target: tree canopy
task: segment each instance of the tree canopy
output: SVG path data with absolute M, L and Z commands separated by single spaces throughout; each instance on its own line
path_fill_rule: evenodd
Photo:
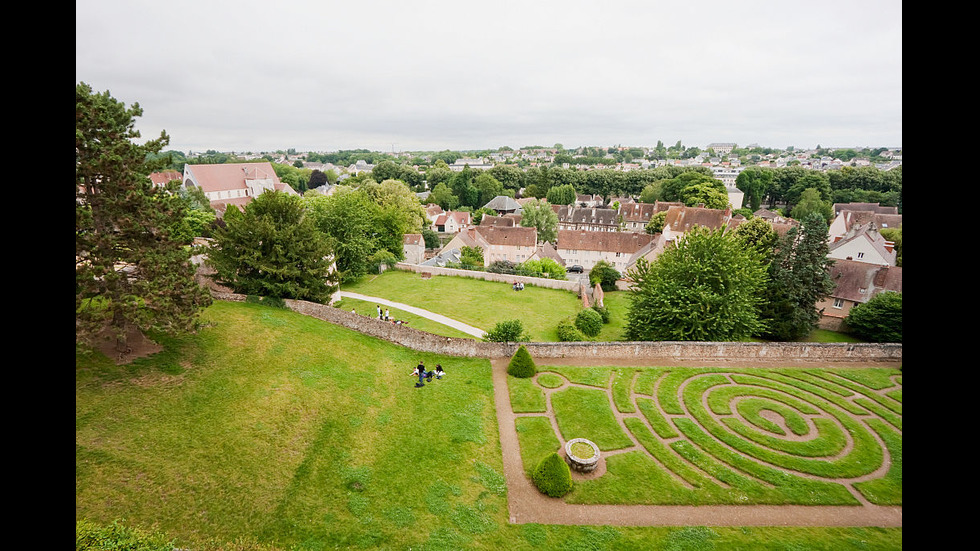
M 652 263 L 640 258 L 629 274 L 634 283 L 630 291 L 630 306 L 627 318 L 626 336 L 630 340 L 728 341 L 748 338 L 761 330 L 763 326 L 759 316 L 762 290 L 765 284 L 765 268 L 758 252 L 748 247 L 724 229 L 712 230 L 698 226 L 685 233 L 676 245 L 668 248 Z
M 557 239 L 558 217 L 557 215 L 546 200 L 539 200 L 535 201 L 529 201 L 522 206 L 522 217 L 520 225 L 524 227 L 534 227 L 537 231 L 537 242 L 541 243 L 546 242 L 553 242 Z
M 757 335 L 772 340 L 791 341 L 806 337 L 817 325 L 821 314 L 815 304 L 834 290 L 834 284 L 828 272 L 833 260 L 828 258 L 828 227 L 821 214 L 811 213 L 802 221 L 800 226 L 792 228 L 776 247 L 769 264 L 767 286 L 764 292 L 765 299 L 761 308 L 761 316 L 766 326 L 765 330 Z
M 236 209 L 229 209 L 225 215 L 225 225 L 215 232 L 215 243 L 209 255 L 209 264 L 216 270 L 218 279 L 242 294 L 320 302 L 326 302 L 336 287 L 337 277 L 333 269 L 333 254 L 328 240 L 317 228 L 312 218 L 307 215 L 301 198 L 278 191 L 267 191 L 254 198 L 245 208 L 244 213 Z
M 883 292 L 874 296 L 866 303 L 860 304 L 852 308 L 845 321 L 848 329 L 858 337 L 873 342 L 901 343 L 903 319 L 902 312 L 902 293 L 890 292 Z
M 128 106 L 106 93 L 96 93 L 84 82 L 76 85 L 76 344 L 91 346 L 104 330 L 115 337 L 118 349 L 125 349 L 128 329 L 133 326 L 142 331 L 161 331 L 172 335 L 196 329 L 199 311 L 211 303 L 210 294 L 194 280 L 195 265 L 190 261 L 192 232 L 180 231 L 190 204 L 172 183 L 163 189 L 154 185 L 147 175 L 159 168 L 163 158 L 155 156 L 170 142 L 165 132 L 141 145 L 133 141 L 141 136 L 135 128 L 135 119 L 143 114 L 138 102 Z

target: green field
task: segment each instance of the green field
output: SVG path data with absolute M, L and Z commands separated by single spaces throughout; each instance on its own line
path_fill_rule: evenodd
M 115 521 L 162 533 L 183 549 L 655 549 L 901 549 L 903 530 L 876 528 L 768 528 L 571 526 L 510 523 L 489 361 L 418 353 L 289 311 L 256 304 L 217 302 L 203 313 L 207 326 L 196 335 L 176 340 L 158 338 L 165 351 L 120 367 L 100 355 L 76 355 L 76 520 L 108 525 Z M 447 377 L 417 389 L 410 374 L 419 359 L 446 367 Z M 527 446 L 548 449 L 546 433 Z M 585 370 L 585 380 L 602 380 Z
M 573 318 L 582 308 L 582 300 L 573 292 L 527 285 L 523 291 L 515 292 L 509 284 L 465 277 L 435 276 L 430 279 L 422 279 L 418 273 L 400 270 L 390 270 L 380 275 L 365 276 L 356 282 L 343 285 L 341 290 L 386 299 L 431 311 L 487 331 L 499 322 L 520 319 L 533 342 L 557 342 L 557 324 L 565 318 Z M 624 340 L 630 303 L 628 291 L 606 291 L 603 303 L 609 314 L 609 322 L 604 325 L 599 335 L 589 340 L 603 342 Z M 468 338 L 475 338 L 438 323 L 413 320 L 409 326 L 444 336 Z M 814 342 L 861 342 L 845 334 L 816 329 L 805 341 Z M 375 305 L 343 298 L 341 304 L 346 310 L 356 306 L 358 313 L 374 315 Z

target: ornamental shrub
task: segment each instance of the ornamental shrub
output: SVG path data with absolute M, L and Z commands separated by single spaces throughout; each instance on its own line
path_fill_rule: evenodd
M 902 293 L 892 292 L 884 292 L 876 295 L 867 302 L 853 307 L 845 320 L 847 328 L 856 336 L 864 340 L 872 342 L 902 342 L 902 328 L 903 324 L 902 307 Z
M 522 322 L 518 319 L 498 322 L 495 326 L 485 333 L 484 340 L 490 342 L 526 342 L 530 341 L 530 337 L 524 330 Z
M 600 314 L 603 324 L 608 324 L 610 319 L 610 315 L 608 309 L 605 307 L 597 304 L 590 307 Z
M 556 452 L 552 452 L 541 460 L 535 468 L 532 474 L 532 480 L 538 489 L 543 493 L 551 497 L 561 497 L 568 493 L 572 488 L 572 483 L 571 472 L 569 466 Z
M 521 345 L 515 353 L 508 365 L 507 373 L 511 375 L 520 378 L 528 378 L 536 375 L 536 366 L 525 346 Z
M 575 342 L 584 340 L 584 335 L 578 330 L 570 319 L 566 318 L 559 323 L 557 329 L 557 334 L 559 342 Z
M 575 326 L 585 335 L 589 337 L 594 337 L 598 335 L 602 328 L 603 323 L 601 315 L 592 308 L 581 310 L 577 315 L 575 321 Z

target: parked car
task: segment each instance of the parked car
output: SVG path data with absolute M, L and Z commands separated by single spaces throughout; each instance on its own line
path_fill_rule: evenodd
M 579 265 L 573 265 L 567 268 L 567 272 L 572 273 L 584 273 L 584 269 L 583 266 Z

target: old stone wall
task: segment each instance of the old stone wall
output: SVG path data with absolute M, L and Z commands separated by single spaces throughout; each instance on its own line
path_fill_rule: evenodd
M 850 343 L 768 343 L 746 342 L 586 342 L 544 343 L 523 343 L 536 360 L 550 359 L 577 360 L 594 363 L 608 362 L 613 363 L 633 362 L 647 365 L 712 364 L 722 365 L 755 364 L 795 366 L 814 364 L 868 365 L 875 364 L 902 364 L 902 344 Z M 332 323 L 415 350 L 452 356 L 496 358 L 513 356 L 518 347 L 518 343 L 491 343 L 472 339 L 444 337 L 321 304 L 287 299 L 284 303 L 293 311 Z M 216 300 L 244 301 L 246 296 L 230 293 L 213 293 Z
M 540 287 L 564 290 L 580 294 L 582 285 L 579 281 L 561 280 L 506 274 L 501 274 L 472 270 L 467 270 L 439 267 L 422 266 L 400 262 L 394 266 L 398 269 L 420 273 L 430 273 L 434 275 L 441 275 L 465 277 L 507 283 L 522 282 L 526 285 L 532 285 Z M 587 291 L 591 291 L 591 286 L 587 285 Z

